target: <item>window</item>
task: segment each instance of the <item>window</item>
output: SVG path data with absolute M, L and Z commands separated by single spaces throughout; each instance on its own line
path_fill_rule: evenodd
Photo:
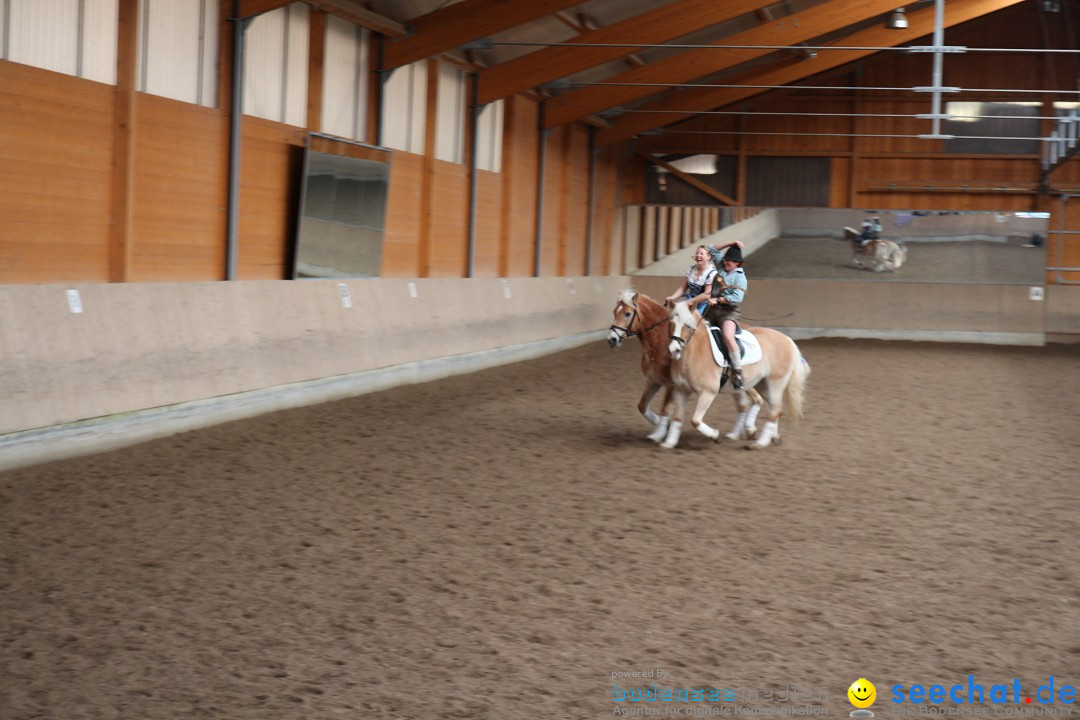
M 441 160 L 456 163 L 464 163 L 464 148 L 467 76 L 464 70 L 452 65 L 444 63 L 439 66 L 437 127 L 435 157 Z
M 294 3 L 288 6 L 257 16 L 248 27 L 245 34 L 244 113 L 301 127 L 306 126 L 308 42 L 309 34 L 309 7 L 302 3 Z
M 140 26 L 139 31 L 138 89 L 143 92 L 210 107 L 217 106 L 218 0 L 140 0 L 139 7 Z
M 945 122 L 944 134 L 957 136 L 945 142 L 944 150 L 949 153 L 980 154 L 1035 154 L 1040 152 L 1040 128 L 1041 102 L 947 102 L 946 111 L 950 118 Z
M 321 131 L 341 137 L 362 140 L 366 137 L 367 128 L 368 88 L 367 80 L 369 73 L 368 32 L 346 21 L 329 15 L 326 33 L 322 119 Z
M 116 83 L 116 68 L 118 4 L 116 0 L 0 0 L 0 59 L 109 84 Z
M 381 115 L 382 136 L 380 143 L 384 146 L 417 154 L 423 154 L 425 150 L 425 129 L 427 86 L 427 61 L 420 61 L 411 65 L 398 68 L 393 71 L 383 88 L 383 105 Z
M 477 168 L 494 172 L 501 172 L 501 159 L 504 109 L 503 100 L 485 105 L 479 114 L 477 132 Z

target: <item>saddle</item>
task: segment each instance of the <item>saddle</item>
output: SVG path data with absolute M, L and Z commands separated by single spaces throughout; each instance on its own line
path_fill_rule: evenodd
M 738 348 L 742 366 L 759 362 L 762 358 L 762 350 L 756 337 L 736 323 L 735 341 Z M 720 368 L 730 368 L 730 363 L 727 351 L 722 339 L 721 328 L 710 325 L 708 327 L 711 346 L 714 360 Z

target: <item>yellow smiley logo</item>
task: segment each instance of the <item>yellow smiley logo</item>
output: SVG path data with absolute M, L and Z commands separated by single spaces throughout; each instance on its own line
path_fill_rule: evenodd
M 866 708 L 873 704 L 876 698 L 876 688 L 872 683 L 864 678 L 860 678 L 852 684 L 848 689 L 848 696 L 851 703 L 857 708 Z

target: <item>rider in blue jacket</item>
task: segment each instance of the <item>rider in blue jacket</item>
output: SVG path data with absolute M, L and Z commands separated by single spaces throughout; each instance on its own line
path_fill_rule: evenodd
M 726 246 L 727 250 L 721 257 L 722 271 L 718 273 L 714 284 L 720 289 L 709 301 L 710 306 L 705 315 L 707 320 L 720 328 L 732 370 L 732 385 L 737 390 L 742 389 L 744 383 L 741 365 L 741 359 L 735 339 L 736 324 L 741 317 L 739 307 L 748 288 L 747 278 L 743 269 L 742 242 L 735 242 L 724 245 L 712 246 L 718 250 Z

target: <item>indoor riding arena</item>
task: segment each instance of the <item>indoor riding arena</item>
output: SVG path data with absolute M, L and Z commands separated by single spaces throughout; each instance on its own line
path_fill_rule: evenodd
M 245 720 L 800 716 L 1066 718 L 1080 711 L 1080 545 L 1075 538 L 1080 415 L 1080 188 L 1072 25 L 1080 0 L 932 0 L 898 9 L 883 2 L 427 0 L 356 2 L 61 0 L 44 5 L 0 0 L 0 138 L 0 293 L 0 720 Z M 771 327 L 794 341 L 807 369 L 800 418 L 791 403 L 762 406 L 755 435 L 735 438 L 738 409 L 727 384 L 703 417 L 718 441 L 694 428 L 690 398 L 676 447 L 662 447 L 642 412 L 643 359 L 689 373 L 667 311 L 646 327 L 647 302 L 678 294 L 701 244 L 739 249 L 748 286 L 739 306 L 745 331 Z M 761 443 L 763 423 L 779 411 L 779 437 Z M 893 247 L 886 267 L 855 261 Z M 657 393 L 650 412 L 678 415 Z

